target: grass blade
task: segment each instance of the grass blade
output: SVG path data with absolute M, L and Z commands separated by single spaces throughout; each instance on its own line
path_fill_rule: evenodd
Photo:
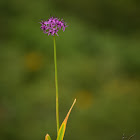
M 71 111 L 73 107 L 76 102 L 76 99 L 75 99 L 71 107 L 64 120 L 60 127 L 57 138 L 57 140 L 63 140 L 66 128 L 67 121 L 71 112 Z
M 45 140 L 51 140 L 50 136 L 49 135 L 48 133 L 45 137 Z

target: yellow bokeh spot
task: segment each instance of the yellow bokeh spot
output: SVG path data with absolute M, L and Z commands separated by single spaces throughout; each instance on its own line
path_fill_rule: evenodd
M 138 85 L 140 85 L 139 81 L 131 79 L 127 79 L 117 78 L 115 79 L 114 79 L 106 83 L 103 87 L 103 91 L 106 93 L 110 96 L 116 97 L 120 97 L 126 94 L 132 94 L 133 92 L 133 95 L 139 91 L 140 91 L 140 86 Z
M 78 108 L 81 109 L 87 109 L 91 107 L 93 102 L 93 96 L 91 92 L 87 91 L 81 91 L 76 93 L 77 103 L 76 103 Z
M 31 52 L 25 55 L 25 65 L 26 69 L 32 72 L 37 71 L 42 67 L 43 59 L 42 55 L 38 52 Z

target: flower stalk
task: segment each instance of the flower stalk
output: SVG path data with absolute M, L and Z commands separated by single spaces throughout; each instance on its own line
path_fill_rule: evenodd
M 55 36 L 53 36 L 54 46 L 54 58 L 55 72 L 55 81 L 56 95 L 56 121 L 57 129 L 57 133 L 58 135 L 59 127 L 59 106 L 58 93 L 58 85 L 57 72 L 57 63 L 56 50 L 56 45 Z
M 57 70 L 57 65 L 56 48 L 56 42 L 55 38 L 56 34 L 58 37 L 58 32 L 59 30 L 63 30 L 64 33 L 66 27 L 68 27 L 64 21 L 64 20 L 59 18 L 53 17 L 51 17 L 47 20 L 43 20 L 40 22 L 41 26 L 42 27 L 40 27 L 43 32 L 43 33 L 53 36 L 54 48 L 54 58 L 55 74 L 55 81 L 56 97 L 56 117 L 57 133 L 57 140 L 63 140 L 66 128 L 67 121 L 71 111 L 76 101 L 76 98 L 74 101 L 66 117 L 59 128 L 59 106 L 58 91 L 58 87 Z M 45 140 L 51 140 L 51 138 L 48 134 L 45 136 Z

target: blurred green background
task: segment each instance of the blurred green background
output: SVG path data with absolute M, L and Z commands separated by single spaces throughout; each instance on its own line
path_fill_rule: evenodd
M 74 99 L 77 98 L 77 102 L 69 119 L 64 140 L 121 140 L 124 132 L 127 137 L 135 133 L 137 133 L 133 140 L 140 139 L 140 0 L 118 0 L 114 1 L 106 0 L 88 0 L 84 1 L 78 0 L 42 0 L 38 1 L 32 0 L 26 0 L 22 1 L 16 0 L 2 0 L 0 3 L 0 23 L 1 27 L 0 34 L 0 140 L 44 140 L 45 135 L 49 133 L 53 140 L 56 140 L 55 104 L 54 70 L 53 57 L 53 38 L 44 34 L 40 29 L 40 19 L 47 19 L 51 16 L 57 16 L 64 19 L 69 26 L 64 33 L 60 32 L 56 40 L 58 64 L 58 71 L 60 114 L 60 122 L 62 122 L 66 115 Z

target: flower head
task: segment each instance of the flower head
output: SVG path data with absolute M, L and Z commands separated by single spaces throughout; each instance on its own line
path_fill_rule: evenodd
M 59 19 L 55 17 L 51 17 L 46 21 L 44 20 L 40 22 L 41 26 L 40 28 L 42 29 L 45 34 L 48 34 L 48 37 L 50 35 L 54 36 L 56 34 L 58 37 L 58 31 L 62 29 L 64 33 L 66 26 L 67 28 L 66 21 L 65 23 L 63 19 Z

